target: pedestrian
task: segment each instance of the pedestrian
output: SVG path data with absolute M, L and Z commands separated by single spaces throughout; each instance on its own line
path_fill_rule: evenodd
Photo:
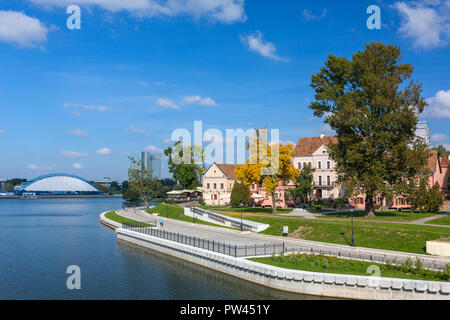
M 163 227 L 163 220 L 164 219 L 160 218 L 160 226 Z

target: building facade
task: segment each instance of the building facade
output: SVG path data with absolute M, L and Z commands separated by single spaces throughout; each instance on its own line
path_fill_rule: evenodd
M 429 175 L 428 176 L 428 187 L 431 188 L 437 184 L 439 185 L 439 189 L 445 193 L 447 192 L 448 167 L 448 163 L 443 161 L 443 158 L 439 158 L 438 154 L 436 150 L 432 150 L 428 162 L 425 174 Z M 385 209 L 395 209 L 399 210 L 404 209 L 410 209 L 410 205 L 405 195 L 396 195 L 390 204 L 384 197 L 380 195 L 374 198 L 374 203 L 377 210 L 378 208 Z M 362 194 L 349 200 L 349 204 L 357 208 L 362 209 L 365 207 L 366 196 Z
M 203 199 L 206 205 L 215 206 L 224 206 L 229 205 L 230 201 L 231 192 L 236 181 L 236 175 L 235 171 L 236 165 L 228 164 L 220 164 L 214 163 L 203 175 L 202 181 L 203 193 Z
M 294 150 L 293 164 L 296 169 L 301 170 L 308 165 L 314 170 L 313 175 L 313 187 L 315 199 L 330 200 L 344 197 L 344 190 L 337 183 L 338 176 L 335 170 L 335 162 L 330 158 L 328 145 L 337 143 L 337 136 L 326 136 L 322 134 L 318 137 L 312 137 L 300 138 Z
M 143 169 L 150 170 L 152 171 L 152 176 L 157 179 L 160 180 L 162 179 L 162 155 L 160 154 L 154 154 L 147 152 L 141 152 L 140 155 L 139 159 Z

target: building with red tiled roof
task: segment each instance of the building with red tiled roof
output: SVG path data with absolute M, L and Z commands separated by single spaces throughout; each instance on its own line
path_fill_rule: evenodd
M 336 136 L 326 136 L 322 134 L 318 137 L 308 137 L 300 138 L 297 143 L 294 150 L 293 164 L 295 168 L 300 170 L 308 165 L 312 167 L 315 170 L 313 174 L 313 185 L 315 197 L 317 199 L 333 200 L 334 199 L 343 197 L 343 189 L 337 183 L 337 173 L 335 170 L 335 162 L 329 157 L 329 148 L 330 144 L 335 144 L 339 141 Z
M 231 193 L 233 187 L 236 180 L 236 176 L 235 169 L 238 165 L 228 164 L 220 164 L 214 163 L 203 175 L 202 181 L 203 193 L 203 199 L 207 205 L 216 206 L 222 206 L 229 205 Z

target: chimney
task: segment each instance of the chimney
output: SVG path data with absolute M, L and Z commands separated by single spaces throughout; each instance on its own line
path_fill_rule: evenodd
M 320 134 L 320 139 L 323 139 L 325 136 L 325 134 L 323 133 Z

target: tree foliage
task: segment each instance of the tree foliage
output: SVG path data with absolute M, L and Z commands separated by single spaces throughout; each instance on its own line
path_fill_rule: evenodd
M 245 164 L 237 167 L 235 170 L 238 180 L 248 187 L 254 184 L 263 187 L 265 192 L 272 195 L 273 214 L 276 214 L 277 204 L 276 189 L 280 183 L 287 183 L 295 180 L 299 172 L 294 168 L 291 161 L 294 151 L 293 144 L 282 145 L 278 144 L 269 145 L 265 140 L 260 138 L 259 133 L 267 137 L 267 129 L 257 130 L 257 136 L 253 135 L 249 137 L 249 158 Z
M 130 162 L 130 166 L 128 170 L 128 188 L 127 193 L 132 197 L 137 194 L 142 201 L 144 202 L 146 207 L 148 206 L 149 197 L 152 197 L 159 189 L 161 185 L 152 175 L 152 171 L 145 168 L 140 161 L 130 156 L 129 158 Z
M 331 157 L 336 163 L 336 169 L 339 175 L 339 181 L 353 186 L 353 191 L 367 194 L 365 208 L 367 216 L 374 216 L 374 195 L 391 195 L 402 181 L 416 175 L 425 166 L 428 156 L 425 144 L 414 137 L 418 119 L 413 109 L 421 113 L 427 105 L 422 96 L 422 84 L 413 81 L 403 86 L 404 81 L 410 78 L 414 68 L 408 64 L 399 64 L 402 57 L 400 48 L 382 43 L 372 43 L 365 46 L 365 50 L 354 54 L 352 60 L 343 57 L 329 56 L 320 72 L 312 76 L 311 86 L 315 91 L 315 101 L 310 106 L 316 117 L 325 117 L 325 121 L 337 134 L 339 143 L 330 145 Z
M 164 151 L 165 155 L 169 157 L 168 163 L 169 167 L 169 172 L 172 173 L 174 179 L 181 184 L 184 189 L 196 189 L 200 184 L 199 179 L 205 169 L 203 165 L 204 159 L 204 152 L 202 148 L 198 146 L 183 146 L 182 140 L 175 143 L 174 148 L 170 147 Z
M 287 193 L 288 197 L 292 200 L 297 207 L 301 206 L 305 206 L 310 201 L 313 190 L 312 184 L 313 180 L 313 174 L 315 170 L 308 164 L 304 166 L 302 170 L 300 171 L 296 181 L 296 188 L 288 190 Z
M 249 187 L 240 182 L 236 182 L 233 187 L 230 198 L 230 206 L 234 208 L 235 208 L 241 207 L 241 203 L 244 207 L 252 206 L 252 199 Z

